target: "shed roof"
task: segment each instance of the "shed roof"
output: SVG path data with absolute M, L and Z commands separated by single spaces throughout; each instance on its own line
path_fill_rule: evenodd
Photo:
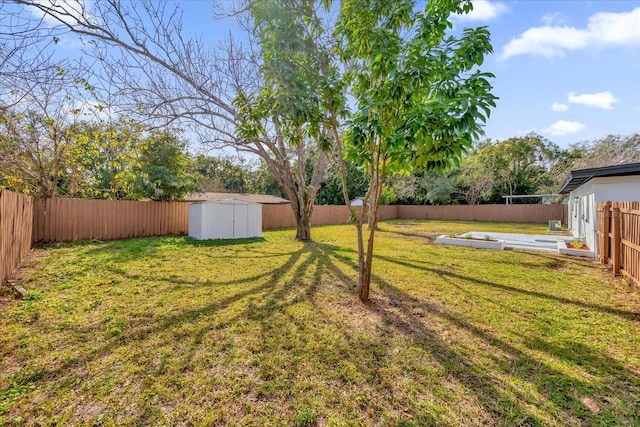
M 229 199 L 215 200 L 208 200 L 194 201 L 190 204 L 216 204 L 220 205 L 224 204 L 233 205 L 250 205 L 261 206 L 261 204 L 259 203 L 241 200 L 234 198 L 227 198 Z
M 267 204 L 289 204 L 288 200 L 276 196 L 268 195 L 247 194 L 235 193 L 219 193 L 207 192 L 205 193 L 193 193 L 185 195 L 185 200 L 191 202 L 219 201 L 220 200 L 234 199 L 252 203 Z
M 629 175 L 640 175 L 640 163 L 632 163 L 628 164 L 618 165 L 604 167 L 583 169 L 571 171 L 559 192 L 559 194 L 566 194 L 574 190 L 587 182 L 593 178 L 598 177 L 626 176 Z

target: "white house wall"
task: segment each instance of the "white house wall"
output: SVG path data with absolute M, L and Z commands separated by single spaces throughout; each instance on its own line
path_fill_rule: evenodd
M 595 178 L 590 181 L 592 181 L 598 184 L 599 189 L 595 197 L 599 197 L 599 202 L 606 201 L 640 201 L 640 175 L 634 176 L 617 177 Z
M 570 193 L 569 204 L 569 227 L 573 236 L 585 238 L 585 243 L 593 250 L 597 251 L 598 240 L 597 236 L 598 226 L 597 207 L 600 202 L 613 201 L 640 201 L 640 176 L 622 176 L 620 177 L 608 177 L 594 178 Z

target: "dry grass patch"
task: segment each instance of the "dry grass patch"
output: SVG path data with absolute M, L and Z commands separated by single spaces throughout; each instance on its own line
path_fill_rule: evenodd
M 203 243 L 184 238 L 157 238 L 54 246 L 46 249 L 48 256 L 35 259 L 20 281 L 31 292 L 25 301 L 3 298 L 0 305 L 0 425 L 421 425 L 582 425 L 640 424 L 640 312 L 639 296 L 596 264 L 544 253 L 482 250 L 436 245 L 421 234 L 492 230 L 542 233 L 541 226 L 442 222 L 396 221 L 382 224 L 378 240 L 372 301 L 365 306 L 356 301 L 355 234 L 350 226 L 316 227 L 312 244 L 295 243 L 290 230 L 267 232 L 264 239 Z

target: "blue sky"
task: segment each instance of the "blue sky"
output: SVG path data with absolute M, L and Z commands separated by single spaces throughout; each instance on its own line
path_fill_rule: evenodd
M 611 134 L 628 134 L 640 131 L 640 1 L 474 1 L 475 9 L 473 15 L 458 19 L 460 25 L 487 25 L 492 35 L 494 53 L 488 57 L 482 68 L 495 73 L 494 92 L 500 99 L 485 129 L 487 137 L 500 140 L 534 131 L 565 148 L 572 143 L 598 138 Z
M 487 25 L 491 33 L 494 53 L 488 56 L 482 69 L 495 74 L 494 94 L 500 98 L 485 129 L 487 139 L 501 140 L 533 131 L 566 148 L 573 143 L 601 138 L 610 134 L 628 134 L 640 131 L 640 1 L 573 1 L 527 0 L 513 1 L 475 0 L 473 13 L 455 19 L 455 27 Z M 186 22 L 206 33 L 211 28 L 210 11 L 202 1 L 183 2 Z
M 455 27 L 487 25 L 492 35 L 494 53 L 488 56 L 481 69 L 495 73 L 494 94 L 500 98 L 485 128 L 486 136 L 496 141 L 536 131 L 564 148 L 573 143 L 604 137 L 609 134 L 628 134 L 640 131 L 640 1 L 605 1 L 475 0 L 473 13 L 455 18 Z M 214 21 L 212 3 L 207 0 L 178 1 L 184 11 L 184 28 L 202 34 L 203 38 L 214 43 L 234 28 L 233 21 Z M 71 43 L 67 48 L 69 55 L 78 44 Z M 223 6 L 233 4 L 229 1 L 220 1 Z
M 564 148 L 573 143 L 604 137 L 609 134 L 628 134 L 640 131 L 640 1 L 571 1 L 509 0 L 505 1 L 475 0 L 472 14 L 455 19 L 455 27 L 487 25 L 492 35 L 494 53 L 488 56 L 482 69 L 495 73 L 494 93 L 500 98 L 485 128 L 486 137 L 497 141 L 535 131 Z M 183 2 L 185 21 L 212 37 L 211 5 L 205 1 Z M 217 30 L 228 31 L 230 26 L 221 24 Z

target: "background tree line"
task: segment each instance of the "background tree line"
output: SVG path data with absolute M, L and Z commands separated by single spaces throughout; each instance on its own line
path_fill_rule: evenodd
M 144 132 L 142 124 L 122 117 L 116 120 L 89 120 L 77 111 L 70 111 L 42 97 L 39 105 L 30 105 L 29 109 L 7 108 L 0 116 L 0 188 L 43 197 L 65 196 L 82 198 L 180 200 L 189 192 L 220 192 L 269 194 L 287 198 L 277 180 L 263 161 L 227 156 L 192 155 L 188 150 L 189 143 L 180 129 Z M 459 165 L 444 173 L 415 170 L 408 174 L 391 174 L 386 177 L 380 200 L 385 204 L 463 204 L 504 203 L 503 195 L 553 194 L 558 190 L 570 170 L 634 162 L 640 162 L 640 134 L 607 137 L 602 139 L 574 144 L 567 149 L 562 149 L 542 136 L 533 133 L 496 142 L 487 140 L 476 143 Z M 336 164 L 327 169 L 315 198 L 315 204 L 344 204 L 341 177 Z M 364 169 L 347 160 L 345 167 L 349 194 L 356 196 L 365 194 L 369 183 Z M 518 202 L 538 203 L 536 198 Z
M 274 177 L 263 164 L 234 159 L 230 156 L 217 157 L 191 154 L 187 149 L 189 144 L 180 128 L 146 131 L 142 124 L 123 117 L 113 120 L 87 120 L 81 113 L 57 106 L 55 110 L 30 105 L 28 109 L 20 111 L 16 108 L 5 108 L 0 115 L 0 188 L 41 197 L 64 197 L 139 200 L 182 200 L 187 193 L 201 191 L 251 193 L 283 195 Z
M 514 137 L 501 141 L 479 141 L 463 158 L 460 166 L 455 166 L 445 173 L 431 172 L 420 170 L 413 171 L 409 174 L 392 174 L 386 178 L 381 200 L 385 204 L 441 205 L 454 204 L 479 204 L 504 203 L 504 195 L 555 194 L 561 187 L 569 172 L 573 170 L 636 162 L 640 162 L 640 133 L 623 136 L 611 135 L 601 139 L 577 143 L 564 150 L 538 134 L 531 133 L 525 136 Z M 321 204 L 343 204 L 338 173 L 334 170 L 330 170 L 327 178 L 318 193 L 317 202 Z M 361 195 L 366 189 L 366 175 L 352 163 L 347 163 L 348 182 L 350 194 Z M 513 200 L 517 203 L 539 203 L 539 199 Z

